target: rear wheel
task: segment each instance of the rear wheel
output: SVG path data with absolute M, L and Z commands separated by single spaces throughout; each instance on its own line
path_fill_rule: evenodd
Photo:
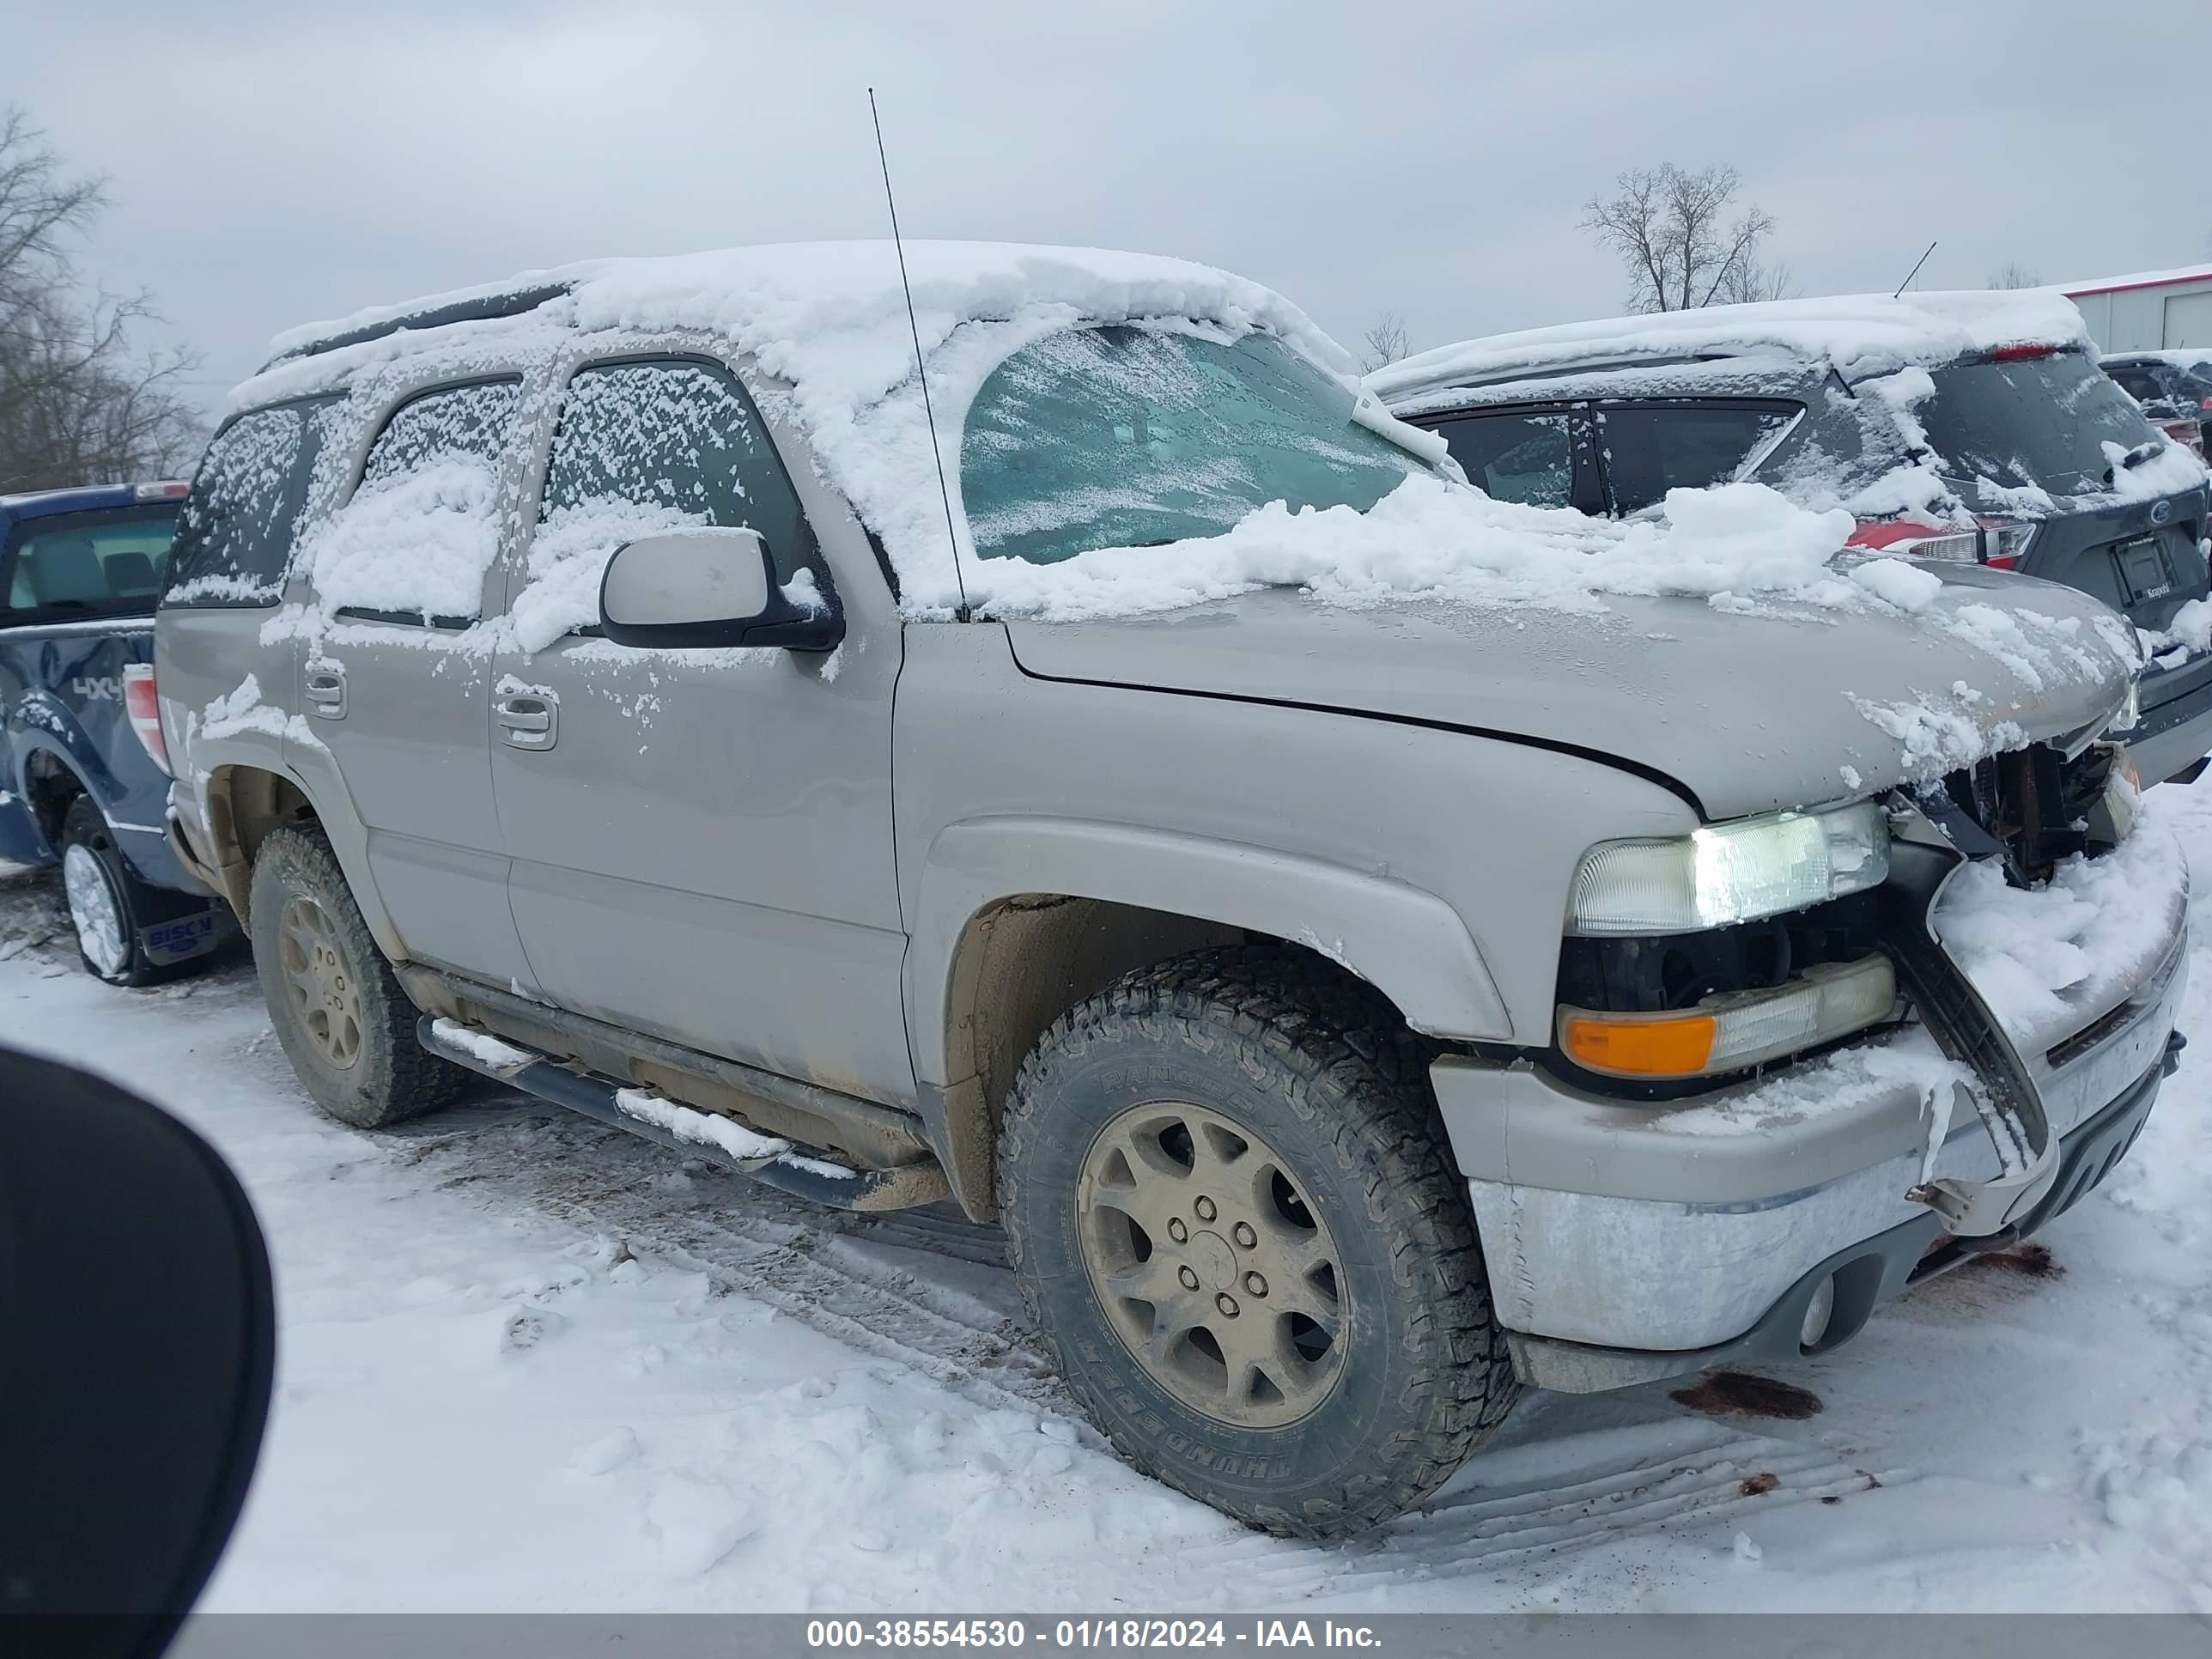
M 467 1086 L 471 1074 L 425 1052 L 415 1038 L 418 1017 L 362 918 L 335 857 L 319 830 L 289 826 L 270 834 L 258 850 L 252 872 L 250 927 L 256 964 L 276 1037 L 315 1104 L 340 1121 L 361 1129 L 385 1127 L 450 1103 Z
M 71 801 L 64 815 L 61 841 L 64 895 L 84 969 L 106 983 L 131 987 L 143 986 L 164 976 L 164 970 L 150 960 L 142 946 L 136 882 L 125 865 L 104 814 L 89 795 L 80 793 Z
M 1001 1211 L 1025 1301 L 1070 1385 L 1123 1454 L 1166 1482 L 1243 1520 L 1281 1533 L 1324 1536 L 1357 1531 L 1398 1515 L 1432 1492 L 1504 1418 L 1518 1392 L 1491 1303 L 1467 1200 L 1428 1094 L 1423 1048 L 1377 995 L 1278 948 L 1202 951 L 1128 976 L 1062 1018 L 1032 1053 L 1009 1103 L 999 1153 Z

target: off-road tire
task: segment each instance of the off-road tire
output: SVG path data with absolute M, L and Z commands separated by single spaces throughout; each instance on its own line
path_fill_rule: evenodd
M 1454 1473 L 1509 1413 L 1519 1390 L 1494 1310 L 1464 1185 L 1450 1158 L 1426 1078 L 1430 1050 L 1372 989 L 1285 948 L 1245 945 L 1200 951 L 1133 973 L 1060 1018 L 1029 1055 L 1008 1101 L 998 1145 L 998 1200 L 1021 1294 L 1062 1376 L 1121 1454 L 1164 1482 L 1251 1525 L 1284 1535 L 1334 1536 L 1361 1531 L 1415 1507 Z M 1334 1237 L 1346 1293 L 1345 1349 L 1328 1397 L 1287 1426 L 1249 1428 L 1200 1412 L 1146 1368 L 1114 1325 L 1086 1267 L 1079 1192 L 1091 1148 L 1133 1108 L 1163 1101 L 1199 1106 L 1267 1145 Z
M 256 966 L 276 1034 L 299 1079 L 318 1107 L 340 1122 L 359 1129 L 381 1128 L 450 1103 L 471 1085 L 472 1073 L 423 1051 L 415 1036 L 419 1017 L 362 918 L 337 859 L 319 829 L 292 825 L 272 832 L 259 847 L 251 878 L 250 930 Z M 311 1031 L 287 971 L 283 931 L 287 903 L 296 898 L 310 902 L 328 921 L 327 938 L 357 1007 L 357 1037 L 349 1065 L 335 1064 Z

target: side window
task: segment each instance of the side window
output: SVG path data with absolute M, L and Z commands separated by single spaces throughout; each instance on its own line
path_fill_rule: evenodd
M 1673 488 L 1700 488 L 1731 480 L 1753 453 L 1786 427 L 1796 411 L 1785 406 L 1744 404 L 1653 404 L 1602 405 L 1598 411 L 1599 443 L 1615 514 L 1627 514 L 1657 503 Z
M 526 562 L 524 585 L 510 608 L 519 642 L 526 651 L 540 650 L 563 635 L 597 623 L 599 580 L 612 550 L 627 541 L 681 526 L 748 527 L 760 534 L 786 579 L 811 562 L 812 544 L 799 501 L 751 402 L 726 368 L 688 359 L 608 363 L 580 369 L 569 382 L 552 449 L 539 523 Z
M 1573 465 L 1570 416 L 1564 412 L 1501 412 L 1465 416 L 1439 423 L 1435 427 L 1472 482 L 1496 500 L 1548 507 L 1565 507 L 1573 504 Z
M 243 414 L 221 428 L 206 453 L 179 516 L 161 604 L 199 607 L 274 605 L 281 594 L 299 516 L 306 503 L 320 443 L 323 411 L 342 400 L 325 397 Z
M 2147 404 L 2159 399 L 2164 394 L 2154 378 L 2148 370 L 2124 367 L 2109 371 L 2112 379 L 2132 398 L 2140 403 Z
M 369 450 L 360 485 L 345 506 L 314 534 L 307 553 L 311 579 L 325 605 L 389 620 L 462 627 L 479 617 L 483 581 L 499 550 L 498 473 L 515 428 L 521 396 L 520 380 L 510 379 L 441 388 L 418 395 L 393 411 Z

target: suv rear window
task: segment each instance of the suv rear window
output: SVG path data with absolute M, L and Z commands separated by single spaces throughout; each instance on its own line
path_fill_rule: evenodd
M 155 504 L 89 511 L 25 520 L 16 524 L 0 558 L 0 590 L 6 595 L 0 625 L 16 626 L 95 617 L 150 613 L 167 570 L 179 507 L 173 501 Z
M 197 607 L 274 605 L 281 594 L 298 519 L 305 505 L 323 436 L 322 413 L 342 399 L 326 396 L 243 414 L 223 426 L 211 442 L 179 516 L 161 605 Z
M 2101 489 L 2110 465 L 2101 446 L 2111 441 L 2126 450 L 2160 437 L 2122 387 L 2082 353 L 2069 351 L 2019 361 L 1956 363 L 1932 371 L 1936 394 L 1914 404 L 1911 412 L 1923 428 L 1947 478 L 1966 484 L 1985 477 L 2002 488 L 2039 487 L 2057 495 Z
M 1672 488 L 1699 489 L 1733 479 L 1754 453 L 1780 433 L 1802 410 L 1794 405 L 1730 402 L 1703 404 L 1638 403 L 1601 405 L 1597 412 L 1599 446 L 1614 514 L 1626 514 L 1658 503 Z

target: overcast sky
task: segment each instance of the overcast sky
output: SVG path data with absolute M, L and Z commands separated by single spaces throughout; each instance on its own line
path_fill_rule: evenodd
M 210 401 L 257 365 L 269 336 L 296 323 L 580 258 L 884 233 L 864 88 L 878 88 L 907 234 L 1121 246 L 1192 256 L 1281 289 L 1349 344 L 1387 307 L 1405 314 L 1414 345 L 1619 312 L 1626 290 L 1618 268 L 1577 227 L 1582 204 L 1628 165 L 1732 163 L 1778 228 L 1770 247 L 1808 295 L 1893 288 L 1931 237 L 1941 240 L 1921 285 L 1978 287 L 2008 260 L 2054 279 L 2212 261 L 2212 163 L 2206 161 L 2212 8 L 2202 0 L 1839 0 L 1831 8 L 1698 0 L 1668 3 L 1415 4 L 1390 0 L 1066 6 L 1046 0 L 354 0 L 353 4 L 25 0 L 6 24 L 0 99 L 22 104 L 75 166 L 110 174 L 114 203 L 86 263 L 112 286 L 150 286 L 182 338 L 204 354 Z

